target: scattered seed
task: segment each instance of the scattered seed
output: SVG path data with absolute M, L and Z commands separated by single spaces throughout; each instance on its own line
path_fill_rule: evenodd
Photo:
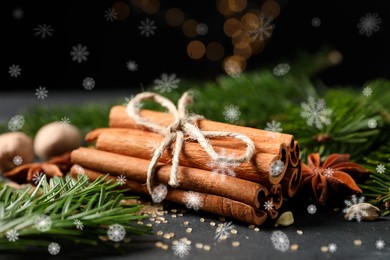
M 240 243 L 239 241 L 236 241 L 232 242 L 232 244 L 233 247 L 237 247 L 241 244 Z
M 163 221 L 164 225 L 165 224 L 169 222 L 166 220 Z
M 172 218 L 177 218 L 177 215 L 176 214 L 172 214 Z
M 170 232 L 169 234 L 172 239 L 175 235 L 173 232 Z
M 235 229 L 231 229 L 230 232 L 233 234 L 237 234 L 239 232 Z
M 157 220 L 153 217 L 148 219 L 151 221 L 153 221 Z
M 203 244 L 201 243 L 196 243 L 195 246 L 196 248 L 201 249 L 203 248 Z
M 304 231 L 300 230 L 295 231 L 298 233 L 296 234 L 302 235 L 304 233 L 302 232 Z
M 161 248 L 163 245 L 164 244 L 160 241 L 159 241 L 155 243 L 155 246 L 159 248 Z
M 151 227 L 153 226 L 151 225 L 153 224 L 149 223 L 147 224 L 146 225 L 146 226 Z
M 156 220 L 155 223 L 157 224 L 161 224 L 161 221 L 160 220 Z
M 219 219 L 221 222 L 225 222 L 225 218 L 224 217 L 220 217 Z
M 164 250 L 168 250 L 169 246 L 167 244 L 163 244 L 161 248 Z
M 299 246 L 298 244 L 292 244 L 290 248 L 291 248 L 292 251 L 294 251 L 298 250 Z
M 173 213 L 177 213 L 177 209 L 171 209 L 172 214 Z
M 179 217 L 183 217 L 183 214 L 181 213 L 178 214 Z
M 205 222 L 205 219 L 204 218 L 200 218 L 200 222 Z
M 145 224 L 141 221 L 138 221 L 137 224 L 141 225 Z
M 209 251 L 210 251 L 211 247 L 210 245 L 204 245 L 203 248 L 204 250 Z
M 152 214 L 151 217 L 156 217 L 156 214 Z
M 360 240 L 354 240 L 354 244 L 357 246 L 360 246 L 362 243 L 362 241 Z
M 184 224 L 185 225 L 189 225 L 189 221 L 184 221 L 183 225 Z
M 214 222 L 210 222 L 211 227 L 212 226 L 215 226 L 217 224 Z
M 224 225 L 221 223 L 216 226 L 221 227 Z
M 253 231 L 259 232 L 261 230 L 257 227 L 253 229 L 255 230 Z
M 249 239 L 249 237 L 247 236 L 244 237 L 247 239 Z
M 168 234 L 164 234 L 163 238 L 164 237 L 166 239 L 170 239 L 172 237 Z
M 256 227 L 253 225 L 254 224 L 248 226 L 249 229 L 254 229 Z
M 164 234 L 163 231 L 160 230 L 159 232 L 158 230 L 156 234 L 159 236 L 162 236 Z
M 187 228 L 186 231 L 187 233 L 191 233 L 192 232 L 192 228 Z
M 321 252 L 325 253 L 328 252 L 328 248 L 329 250 L 328 246 L 321 246 Z
M 334 208 L 333 211 L 335 212 L 337 212 L 341 209 L 337 208 Z

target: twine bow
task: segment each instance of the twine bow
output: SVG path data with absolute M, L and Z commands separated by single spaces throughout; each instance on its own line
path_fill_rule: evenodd
M 151 195 L 153 191 L 153 178 L 154 170 L 164 150 L 169 147 L 175 142 L 175 146 L 172 161 L 172 167 L 168 184 L 174 187 L 178 185 L 177 177 L 177 173 L 179 165 L 179 158 L 183 145 L 185 134 L 192 139 L 196 140 L 206 153 L 214 160 L 218 162 L 235 163 L 241 163 L 248 160 L 253 156 L 255 149 L 253 141 L 243 134 L 231 132 L 209 131 L 203 131 L 198 128 L 197 121 L 204 118 L 199 115 L 186 115 L 186 106 L 193 102 L 192 95 L 188 92 L 184 93 L 179 100 L 177 108 L 169 99 L 154 93 L 148 92 L 143 92 L 134 97 L 127 106 L 126 110 L 128 114 L 136 123 L 145 127 L 152 131 L 160 134 L 165 137 L 159 147 L 155 150 L 149 165 L 147 175 L 147 189 Z M 158 103 L 167 109 L 173 116 L 175 120 L 167 127 L 160 125 L 154 123 L 145 118 L 140 116 L 139 111 L 140 104 L 144 99 L 149 99 Z M 226 156 L 222 156 L 216 152 L 207 140 L 206 137 L 230 137 L 243 141 L 247 146 L 245 153 L 238 157 L 234 158 Z

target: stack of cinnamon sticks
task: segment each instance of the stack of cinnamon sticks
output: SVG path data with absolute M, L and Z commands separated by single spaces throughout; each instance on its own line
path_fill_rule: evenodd
M 284 134 L 222 123 L 202 119 L 198 121 L 198 128 L 203 131 L 221 131 L 241 133 L 250 138 L 255 143 L 255 153 L 251 160 L 238 165 L 232 165 L 213 162 L 207 153 L 202 149 L 198 143 L 190 139 L 185 142 L 179 158 L 179 166 L 177 174 L 178 186 L 174 188 L 169 187 L 165 199 L 189 206 L 195 206 L 188 200 L 195 196 L 199 202 L 194 208 L 206 211 L 258 225 L 263 224 L 268 217 L 274 220 L 278 215 L 278 209 L 282 206 L 283 196 L 295 196 L 301 180 L 301 162 L 299 158 L 299 146 L 292 135 Z M 71 158 L 74 165 L 71 170 L 72 175 L 80 174 L 80 165 L 85 173 L 92 180 L 109 173 L 109 179 L 117 179 L 119 175 L 126 177 L 126 185 L 134 192 L 148 194 L 146 186 L 147 173 L 150 160 L 155 148 L 159 146 L 164 137 L 145 128 L 136 123 L 127 113 L 124 106 L 115 106 L 110 110 L 109 128 L 96 129 L 86 136 L 86 142 L 96 142 L 94 148 L 80 148 L 72 152 Z M 239 156 L 243 154 L 246 148 L 244 144 L 235 139 L 224 137 L 219 137 L 208 140 L 217 153 L 234 156 Z M 171 170 L 172 150 L 168 149 L 164 151 L 155 170 L 155 183 L 168 185 Z M 141 110 L 139 115 L 157 124 L 167 127 L 174 120 L 171 114 L 147 110 Z

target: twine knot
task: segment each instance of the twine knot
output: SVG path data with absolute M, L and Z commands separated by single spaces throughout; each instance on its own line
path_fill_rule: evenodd
M 128 114 L 137 124 L 141 125 L 154 132 L 161 134 L 164 138 L 160 145 L 154 152 L 148 168 L 147 177 L 147 187 L 149 194 L 153 193 L 154 170 L 165 149 L 169 148 L 174 142 L 175 144 L 172 160 L 172 166 L 168 185 L 175 187 L 179 184 L 177 180 L 177 175 L 179 164 L 179 158 L 186 135 L 194 140 L 196 140 L 206 153 L 214 160 L 219 162 L 234 163 L 241 163 L 248 160 L 253 156 L 255 149 L 253 141 L 243 134 L 231 132 L 209 131 L 203 131 L 198 128 L 197 121 L 204 118 L 202 116 L 194 114 L 189 116 L 186 112 L 186 107 L 193 102 L 192 96 L 189 92 L 185 92 L 178 101 L 177 107 L 168 99 L 155 93 L 147 92 L 143 92 L 134 97 L 128 104 L 126 110 Z M 153 123 L 139 114 L 139 107 L 141 102 L 147 99 L 154 101 L 167 109 L 169 113 L 173 115 L 174 121 L 167 127 Z M 213 137 L 231 137 L 244 142 L 247 146 L 245 153 L 238 157 L 233 158 L 229 156 L 224 156 L 217 153 L 206 139 Z

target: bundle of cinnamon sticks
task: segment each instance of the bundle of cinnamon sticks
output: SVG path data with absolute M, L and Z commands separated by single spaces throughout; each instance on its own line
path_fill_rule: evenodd
M 255 152 L 251 159 L 238 165 L 216 162 L 203 150 L 197 142 L 189 138 L 183 143 L 183 147 L 179 157 L 179 165 L 177 173 L 178 186 L 168 188 L 165 199 L 171 201 L 213 213 L 258 225 L 263 224 L 268 217 L 274 220 L 278 215 L 278 209 L 282 206 L 283 196 L 295 196 L 301 180 L 301 162 L 299 158 L 299 146 L 292 135 L 273 132 L 216 122 L 203 119 L 196 122 L 201 131 L 221 131 L 241 133 L 250 138 L 255 145 Z M 125 185 L 136 193 L 149 194 L 145 184 L 150 160 L 153 153 L 165 138 L 136 123 L 128 114 L 124 106 L 113 106 L 110 112 L 109 121 L 109 128 L 96 129 L 87 134 L 86 139 L 90 143 L 95 142 L 95 147 L 81 148 L 73 151 L 71 155 L 72 162 L 76 165 L 70 170 L 73 176 L 82 173 L 87 175 L 92 180 L 109 173 L 109 179 L 116 179 L 120 176 L 126 178 Z M 217 137 L 208 140 L 215 152 L 229 156 L 240 156 L 245 152 L 246 146 L 237 140 L 227 137 Z M 168 186 L 172 164 L 172 148 L 164 151 L 155 170 L 154 177 L 154 185 L 163 184 Z M 147 110 L 140 110 L 139 115 L 159 125 L 168 126 L 174 119 L 171 114 Z

